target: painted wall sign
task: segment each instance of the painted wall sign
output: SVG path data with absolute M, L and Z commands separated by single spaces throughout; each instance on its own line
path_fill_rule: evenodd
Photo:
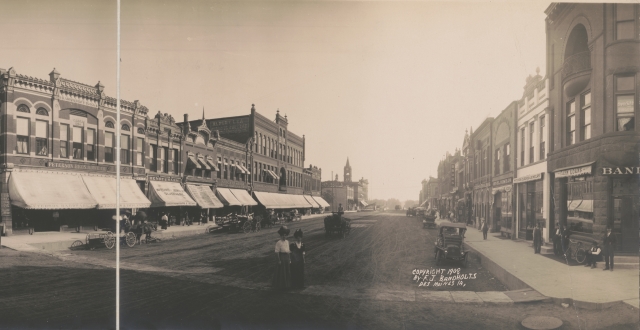
M 173 177 L 155 176 L 149 176 L 148 179 L 150 181 L 156 181 L 175 182 L 181 182 L 181 179 L 178 177 Z
M 99 171 L 107 171 L 107 167 L 105 166 L 104 166 L 85 164 L 67 163 L 57 162 L 47 162 L 47 167 L 57 168 L 78 169 L 86 170 Z
M 495 186 L 507 184 L 511 184 L 513 180 L 513 178 L 509 177 L 504 179 L 493 181 L 493 186 Z
M 537 173 L 535 174 L 527 175 L 513 179 L 513 183 L 520 183 L 525 182 L 538 180 L 542 179 L 543 173 Z
M 213 131 L 217 130 L 221 133 L 244 133 L 250 131 L 250 119 L 247 115 L 247 117 L 238 118 L 226 119 L 213 120 L 209 121 L 209 128 Z
M 603 167 L 604 168 L 601 168 L 603 176 L 604 175 L 611 175 L 640 174 L 640 167 Z
M 589 165 L 570 169 L 562 170 L 554 173 L 556 178 L 571 177 L 575 176 L 588 175 L 592 174 L 592 165 Z

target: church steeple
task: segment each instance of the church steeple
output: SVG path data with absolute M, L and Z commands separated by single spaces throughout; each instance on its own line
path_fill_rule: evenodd
M 349 158 L 347 158 L 347 160 L 346 164 L 344 168 L 344 182 L 352 182 L 352 171 L 351 167 L 349 163 Z

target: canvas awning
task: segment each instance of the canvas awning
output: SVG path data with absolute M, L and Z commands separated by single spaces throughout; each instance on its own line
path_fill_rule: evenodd
M 236 168 L 236 171 L 240 171 L 243 175 L 244 174 L 246 173 L 242 166 L 239 164 L 233 164 L 232 166 Z
M 313 205 L 309 203 L 303 195 L 299 195 L 287 194 L 287 195 L 293 202 L 295 206 L 295 208 L 309 208 L 314 207 Z
M 188 194 L 196 201 L 196 203 L 202 208 L 220 208 L 224 206 L 224 205 L 215 195 L 209 186 L 205 185 L 200 185 L 186 184 Z
M 320 204 L 323 208 L 330 207 L 330 204 L 323 199 L 322 197 L 318 196 L 311 196 L 314 200 Z
M 116 178 L 104 176 L 91 176 L 83 175 L 82 179 L 90 193 L 96 201 L 98 209 L 116 209 Z M 151 201 L 149 201 L 137 184 L 134 179 L 121 178 L 120 183 L 120 208 L 147 208 L 151 206 Z
M 238 167 L 242 169 L 242 171 L 243 171 L 247 174 L 251 174 L 249 170 L 244 166 L 240 164 L 237 164 Z
M 197 160 L 202 167 L 203 168 L 207 170 L 209 170 L 211 169 L 209 165 L 207 163 L 204 158 L 199 158 L 201 157 L 197 158 Z
M 366 201 L 360 200 L 361 205 L 365 207 L 368 206 L 368 203 L 364 202 Z
M 580 204 L 582 200 L 574 200 L 572 201 L 568 201 L 567 211 L 575 211 L 576 209 Z
M 149 184 L 150 187 L 149 192 L 149 198 L 151 201 L 151 207 L 180 206 L 197 206 L 196 202 L 190 197 L 178 182 L 150 181 Z
M 228 188 L 217 188 L 217 192 L 218 196 L 222 202 L 225 206 L 241 206 L 243 205 Z
M 314 200 L 312 196 L 307 195 L 303 195 L 307 202 L 311 204 L 312 206 L 312 208 L 322 208 L 322 207 L 319 203 Z
M 213 160 L 214 159 L 207 158 L 206 160 L 209 165 L 211 168 L 213 170 L 217 172 L 219 171 L 218 167 L 216 165 Z
M 246 190 L 236 189 L 229 189 L 236 198 L 237 200 L 241 202 L 243 206 L 254 206 L 259 204 L 250 196 Z
M 593 212 L 593 200 L 582 200 L 582 202 L 576 207 L 575 211 L 586 212 Z
M 192 168 L 196 168 L 200 169 L 201 167 L 200 163 L 198 161 L 195 157 L 196 156 L 189 155 L 188 158 L 188 165 Z
M 275 174 L 276 173 L 270 170 L 265 170 L 270 176 L 276 180 L 279 180 L 279 176 Z
M 75 174 L 36 172 L 23 172 L 14 171 L 10 174 L 8 191 L 11 204 L 26 209 L 91 209 L 96 207 L 97 202 L 86 187 L 80 175 Z
M 300 202 L 296 202 L 295 195 L 279 194 L 275 193 L 261 192 L 254 192 L 254 195 L 258 200 L 261 204 L 267 208 L 276 209 L 284 209 L 302 207 L 307 208 L 312 207 L 306 201 L 304 202 L 306 206 L 297 206 L 302 204 Z M 302 196 L 301 194 L 296 196 Z

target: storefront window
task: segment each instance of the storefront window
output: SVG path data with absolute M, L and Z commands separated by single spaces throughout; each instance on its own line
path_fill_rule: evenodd
M 568 229 L 573 232 L 584 233 L 592 233 L 593 231 L 592 227 L 594 222 L 593 209 L 593 177 L 589 176 L 585 177 L 573 177 L 568 179 L 567 196 L 567 221 Z
M 105 132 L 105 162 L 114 162 L 114 150 L 113 146 L 114 142 L 114 133 L 112 132 Z
M 87 150 L 86 154 L 88 162 L 89 161 L 95 161 L 96 157 L 95 148 L 95 129 L 89 129 L 91 128 L 87 129 L 87 139 L 86 146 Z
M 16 130 L 17 138 L 17 154 L 29 154 L 29 147 L 28 149 L 29 142 L 29 119 L 25 118 L 17 118 L 17 126 Z
M 69 157 L 68 150 L 68 143 L 69 129 L 69 125 L 65 124 L 60 124 L 60 157 L 63 158 L 67 158 Z
M 73 143 L 73 159 L 83 159 L 83 128 L 74 126 L 73 129 L 72 135 Z
M 37 155 L 42 156 L 48 156 L 48 122 L 44 121 L 36 120 L 36 151 Z

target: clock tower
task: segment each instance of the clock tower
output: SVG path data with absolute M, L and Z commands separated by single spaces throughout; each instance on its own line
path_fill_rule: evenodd
M 347 157 L 347 161 L 346 164 L 344 168 L 344 174 L 343 179 L 344 177 L 344 182 L 352 182 L 352 171 L 351 167 L 349 163 L 349 159 Z

